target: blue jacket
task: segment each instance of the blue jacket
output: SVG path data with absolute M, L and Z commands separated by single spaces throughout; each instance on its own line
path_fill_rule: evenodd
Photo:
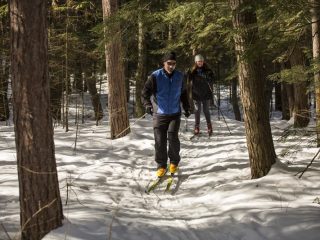
M 182 102 L 185 111 L 189 110 L 189 105 L 184 80 L 184 74 L 179 71 L 175 70 L 170 75 L 162 68 L 153 72 L 149 77 L 142 91 L 142 101 L 144 106 L 148 106 L 153 105 L 154 113 L 161 115 L 172 115 L 181 114 L 180 102 Z

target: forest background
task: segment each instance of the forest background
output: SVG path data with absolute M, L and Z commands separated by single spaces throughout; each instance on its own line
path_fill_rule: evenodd
M 52 229 L 61 225 L 63 217 L 56 170 L 53 136 L 53 124 L 60 124 L 69 132 L 69 105 L 71 95 L 75 93 L 84 96 L 85 91 L 90 93 L 96 124 L 103 118 L 105 103 L 101 103 L 101 92 L 106 84 L 108 93 L 107 107 L 111 139 L 122 137 L 130 133 L 127 101 L 133 100 L 132 116 L 138 119 L 144 115 L 144 109 L 140 102 L 140 93 L 147 76 L 152 70 L 161 67 L 161 55 L 170 49 L 178 53 L 178 69 L 186 71 L 193 65 L 193 55 L 200 53 L 204 55 L 208 64 L 214 70 L 217 82 L 214 88 L 216 98 L 212 101 L 220 108 L 220 89 L 225 87 L 229 89 L 230 98 L 235 120 L 244 121 L 251 174 L 252 179 L 266 176 L 277 158 L 272 137 L 269 114 L 272 108 L 281 111 L 283 120 L 292 119 L 292 127 L 285 133 L 294 134 L 299 130 L 308 136 L 311 134 L 310 144 L 320 145 L 319 123 L 319 37 L 319 1 L 257 1 L 241 0 L 219 1 L 75 1 L 30 1 L 28 5 L 14 1 L 1 1 L 0 10 L 1 51 L 0 86 L 0 119 L 8 124 L 12 116 L 15 128 L 20 196 L 22 238 L 39 238 Z M 44 216 L 54 219 L 50 224 L 41 224 Z M 315 125 L 312 129 L 306 128 L 313 117 Z M 52 194 L 48 194 L 48 185 L 55 189 Z M 76 117 L 84 122 L 85 114 Z M 46 164 L 41 164 L 42 159 L 46 159 Z M 32 9 L 33 5 L 40 8 Z

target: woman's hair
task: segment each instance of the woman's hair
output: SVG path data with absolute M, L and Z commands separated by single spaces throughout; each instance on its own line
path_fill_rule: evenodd
M 191 69 L 191 72 L 192 74 L 195 73 L 195 72 L 198 67 L 196 63 L 195 62 Z M 204 70 L 209 69 L 208 65 L 204 62 L 202 67 Z

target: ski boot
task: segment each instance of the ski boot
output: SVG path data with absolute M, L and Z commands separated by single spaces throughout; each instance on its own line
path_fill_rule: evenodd
M 172 163 L 171 162 L 169 169 L 171 175 L 175 174 L 177 172 L 178 166 Z
M 200 132 L 199 126 L 195 126 L 194 131 L 194 135 L 198 135 Z
M 167 170 L 167 169 L 163 167 L 159 167 L 157 170 L 156 174 L 158 178 L 160 178 L 164 176 L 166 174 Z

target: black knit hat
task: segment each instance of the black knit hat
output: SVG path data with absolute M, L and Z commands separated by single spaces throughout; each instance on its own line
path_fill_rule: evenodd
M 169 60 L 173 60 L 176 61 L 176 56 L 175 52 L 169 52 L 165 54 L 162 59 L 164 63 L 165 62 Z

